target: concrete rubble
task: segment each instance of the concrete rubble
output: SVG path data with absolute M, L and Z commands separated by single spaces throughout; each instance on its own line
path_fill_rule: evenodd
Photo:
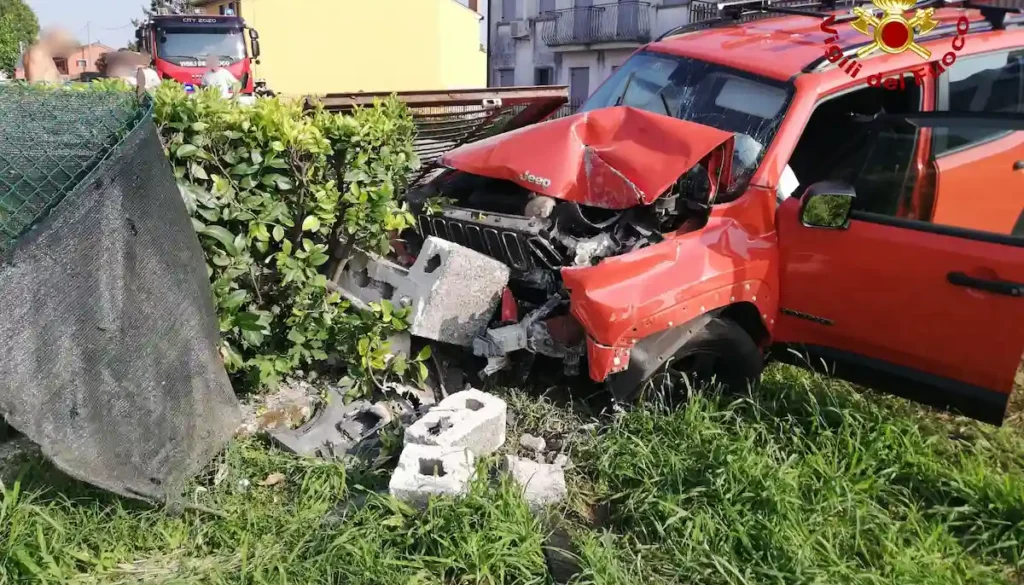
M 537 511 L 549 505 L 556 504 L 565 499 L 567 489 L 562 465 L 540 463 L 523 458 L 510 455 L 505 458 L 503 468 L 516 483 L 522 487 L 524 498 L 533 510 Z
M 389 485 L 389 493 L 396 498 L 417 507 L 425 507 L 431 496 L 440 495 L 456 496 L 467 492 L 475 470 L 475 457 L 468 449 L 459 448 L 411 444 L 405 444 L 398 465 L 391 478 Z
M 494 452 L 504 444 L 506 437 L 507 406 L 504 401 L 494 396 L 475 389 L 471 389 L 455 393 L 444 399 L 426 415 L 409 427 L 406 431 L 406 441 L 415 444 L 449 447 L 464 447 L 477 456 L 483 456 Z
M 339 286 L 340 293 L 358 307 L 365 308 L 371 303 L 387 299 L 397 306 L 413 306 L 409 332 L 414 336 L 464 347 L 471 346 L 474 338 L 486 328 L 499 303 L 510 276 L 510 269 L 503 263 L 468 248 L 433 237 L 428 237 L 414 264 L 407 268 L 385 259 L 363 253 L 353 254 L 341 276 Z
M 392 476 L 389 488 L 390 494 L 414 505 L 422 505 L 434 494 L 464 494 L 472 477 L 476 458 L 493 453 L 504 444 L 506 436 L 507 404 L 497 397 L 472 388 L 448 396 L 406 430 L 405 441 L 398 468 Z M 442 471 L 434 473 L 431 465 L 440 462 Z
M 522 448 L 538 453 L 542 453 L 546 447 L 546 442 L 544 438 L 535 436 L 528 434 L 523 434 L 520 438 L 519 443 Z

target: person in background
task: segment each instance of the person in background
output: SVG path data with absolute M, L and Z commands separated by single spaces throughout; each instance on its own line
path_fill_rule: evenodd
M 96 62 L 97 68 L 103 77 L 122 79 L 132 86 L 137 85 L 137 72 L 142 69 L 145 77 L 145 89 L 150 89 L 159 85 L 161 81 L 155 70 L 150 67 L 151 59 L 146 53 L 138 53 L 125 49 L 103 54 Z
M 43 32 L 38 41 L 27 50 L 24 57 L 24 63 L 26 80 L 30 82 L 61 83 L 62 79 L 54 61 L 55 57 L 65 57 L 74 51 L 78 46 L 77 41 L 68 33 L 60 29 L 50 29 Z
M 237 90 L 240 83 L 229 71 L 221 66 L 219 57 L 215 55 L 208 55 L 205 60 L 205 64 L 207 71 L 203 76 L 201 80 L 201 85 L 205 87 L 211 87 L 218 88 L 224 97 L 229 97 Z

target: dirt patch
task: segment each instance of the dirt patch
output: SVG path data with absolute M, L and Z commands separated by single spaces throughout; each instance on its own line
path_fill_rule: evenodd
M 289 379 L 281 384 L 276 391 L 265 394 L 251 397 L 242 404 L 243 420 L 236 434 L 246 436 L 277 429 L 292 428 L 300 426 L 311 416 L 320 400 L 320 390 L 305 380 Z

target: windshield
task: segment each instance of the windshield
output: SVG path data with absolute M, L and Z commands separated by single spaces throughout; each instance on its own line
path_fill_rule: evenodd
M 246 57 L 246 49 L 242 31 L 237 29 L 170 29 L 158 31 L 158 42 L 157 53 L 161 59 L 188 59 L 203 58 L 209 55 L 215 55 L 224 60 L 237 61 Z
M 624 105 L 678 118 L 735 133 L 736 137 L 731 186 L 725 198 L 742 193 L 775 135 L 784 116 L 791 94 L 786 85 L 707 62 L 646 51 L 636 54 L 624 63 L 581 107 L 582 112 L 618 105 Z

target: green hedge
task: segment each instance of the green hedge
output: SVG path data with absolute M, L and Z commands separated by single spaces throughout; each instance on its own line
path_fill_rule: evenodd
M 413 225 L 414 218 L 396 196 L 405 186 L 406 177 L 418 164 L 412 145 L 416 127 L 403 103 L 393 98 L 342 116 L 319 110 L 304 113 L 301 104 L 262 98 L 250 107 L 222 98 L 215 92 L 200 91 L 190 97 L 177 84 L 165 83 L 155 93 L 155 118 L 187 206 L 203 246 L 218 311 L 224 363 L 243 390 L 275 385 L 283 376 L 301 368 L 318 368 L 328 361 L 346 367 L 355 380 L 372 380 L 372 370 L 385 369 L 386 335 L 404 328 L 408 309 L 400 310 L 385 302 L 370 315 L 359 313 L 328 287 L 328 275 L 352 246 L 388 252 L 391 233 Z M 412 364 L 423 374 L 422 355 L 416 364 L 400 359 L 389 364 L 401 374 Z

